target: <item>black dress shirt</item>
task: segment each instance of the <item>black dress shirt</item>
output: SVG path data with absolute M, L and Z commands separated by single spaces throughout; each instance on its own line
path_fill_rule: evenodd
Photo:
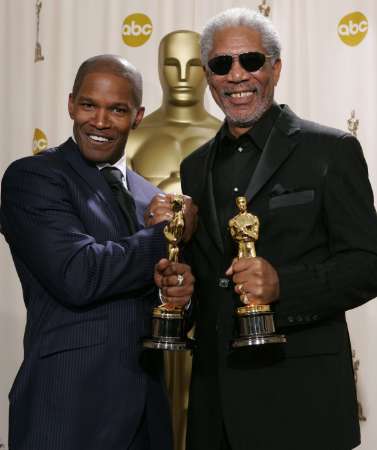
M 216 153 L 212 170 L 213 188 L 217 213 L 221 234 L 223 237 L 225 248 L 231 251 L 233 246 L 228 229 L 228 223 L 229 219 L 236 215 L 238 210 L 235 201 L 236 197 L 240 196 L 244 196 L 269 136 L 273 126 L 281 111 L 279 105 L 274 103 L 271 107 L 252 128 L 236 139 L 230 132 L 226 121 L 219 132 L 216 149 Z

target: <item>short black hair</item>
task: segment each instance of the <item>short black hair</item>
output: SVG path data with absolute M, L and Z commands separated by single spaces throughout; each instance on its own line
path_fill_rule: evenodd
M 110 73 L 124 77 L 131 83 L 134 102 L 136 108 L 140 108 L 142 101 L 142 77 L 140 72 L 129 62 L 124 58 L 117 55 L 105 54 L 92 57 L 86 60 L 80 65 L 75 78 L 72 90 L 72 95 L 74 99 L 77 95 L 84 79 L 89 73 Z

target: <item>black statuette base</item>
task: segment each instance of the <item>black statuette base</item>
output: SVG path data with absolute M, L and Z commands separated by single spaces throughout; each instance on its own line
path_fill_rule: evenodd
M 185 321 L 183 311 L 171 310 L 159 308 L 154 308 L 152 318 L 152 336 L 143 340 L 143 348 L 173 351 L 182 351 L 192 349 L 185 334 Z
M 231 343 L 231 348 L 236 348 L 248 346 L 282 343 L 286 343 L 286 337 L 275 333 L 275 329 L 273 317 L 273 312 L 266 308 L 266 310 L 262 312 L 244 307 L 237 309 L 236 321 L 237 325 L 236 332 L 236 338 Z

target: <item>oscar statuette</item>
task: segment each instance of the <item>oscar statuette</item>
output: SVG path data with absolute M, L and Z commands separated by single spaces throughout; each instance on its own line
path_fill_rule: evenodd
M 275 333 L 273 314 L 269 305 L 257 304 L 253 304 L 252 300 L 248 299 L 246 294 L 241 294 L 241 300 L 246 306 L 236 308 L 236 330 L 235 337 L 231 343 L 232 348 L 267 344 L 282 343 L 286 343 L 286 337 Z M 233 239 L 238 245 L 238 258 L 249 258 L 256 257 L 255 246 L 255 242 L 259 236 L 259 219 L 255 216 L 247 211 L 247 199 L 244 197 L 236 197 L 236 204 L 240 212 L 228 222 L 230 232 Z
M 186 336 L 185 312 L 184 307 L 172 305 L 168 303 L 162 303 L 160 306 L 153 308 L 152 317 L 152 336 L 143 340 L 143 344 L 144 348 L 153 349 L 159 349 L 173 351 L 189 350 L 188 340 Z M 184 218 L 183 214 L 184 200 L 182 195 L 175 195 L 172 201 L 173 218 L 164 228 L 164 235 L 168 243 L 168 260 L 172 262 L 178 262 L 179 252 L 179 246 L 184 230 Z M 183 276 L 178 274 L 178 285 L 183 282 Z
M 42 7 L 42 2 L 41 0 L 37 0 L 36 3 L 35 7 L 37 24 L 36 31 L 35 55 L 34 60 L 35 64 L 36 63 L 44 60 L 44 57 L 42 53 L 42 49 L 41 45 L 39 41 L 40 21 L 40 15 Z

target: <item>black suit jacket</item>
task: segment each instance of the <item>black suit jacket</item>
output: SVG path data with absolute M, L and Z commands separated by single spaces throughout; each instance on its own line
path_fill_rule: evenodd
M 161 224 L 144 230 L 143 211 L 158 190 L 132 171 L 127 171 L 128 186 L 135 199 L 140 231 L 131 236 L 116 200 L 97 167 L 83 159 L 76 144 L 70 138 L 66 143 L 39 156 L 24 158 L 13 163 L 3 177 L 1 213 L 4 234 L 9 244 L 21 282 L 27 311 L 27 320 L 24 341 L 24 359 L 10 393 L 10 422 L 9 445 L 12 450 L 124 450 L 128 448 L 138 428 L 142 415 L 146 417 L 153 450 L 171 449 L 170 424 L 167 402 L 162 381 L 161 361 L 143 361 L 140 338 L 149 334 L 151 309 L 156 301 L 153 273 L 155 263 L 167 253 Z
M 224 253 L 223 239 L 220 233 L 213 193 L 211 169 L 218 137 L 203 146 L 184 160 L 181 167 L 182 188 L 199 206 L 199 226 L 188 251 L 196 279 L 196 347 L 194 354 L 188 429 L 188 450 L 217 449 L 223 421 L 233 450 L 303 450 L 344 450 L 357 446 L 360 438 L 350 345 L 344 311 L 360 305 L 377 295 L 377 220 L 365 161 L 358 141 L 349 134 L 300 119 L 288 107 L 283 106 L 246 192 L 250 211 L 260 218 L 260 237 L 256 244 L 257 254 L 270 262 L 278 271 L 280 282 L 280 297 L 274 307 L 277 330 L 287 336 L 287 344 L 230 351 L 229 346 L 234 326 L 234 309 L 241 304 L 231 285 L 227 288 L 219 280 L 235 255 Z

